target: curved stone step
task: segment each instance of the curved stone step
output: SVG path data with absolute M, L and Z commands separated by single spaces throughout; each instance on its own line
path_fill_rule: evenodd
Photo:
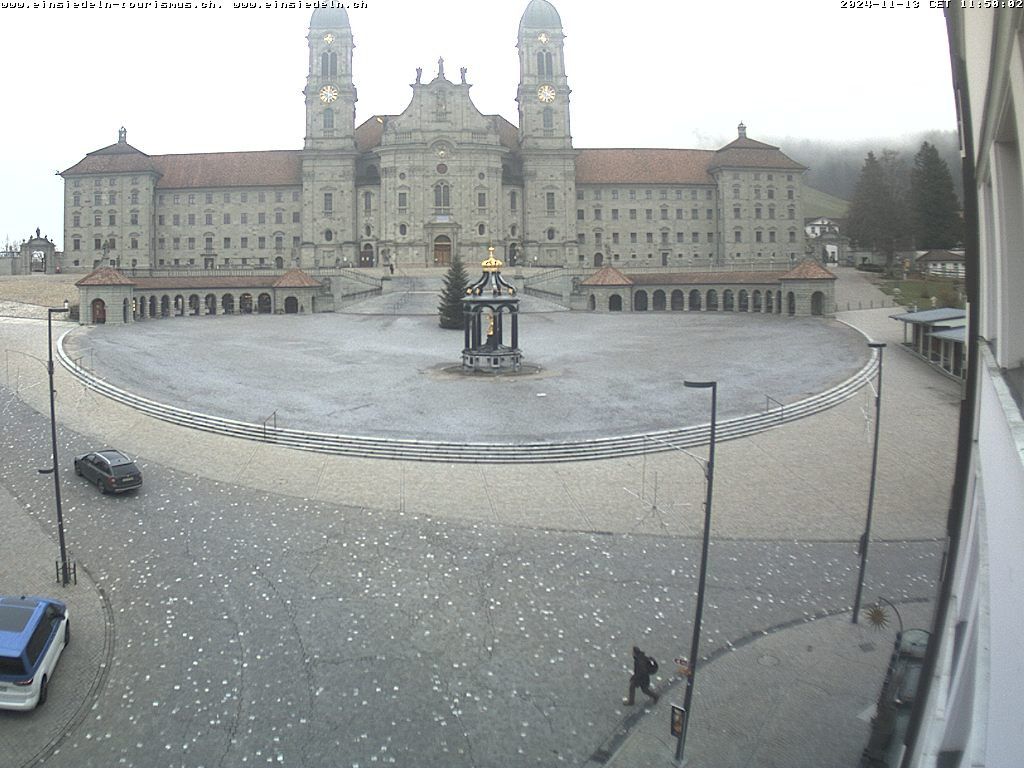
M 62 366 L 89 389 L 160 420 L 194 429 L 249 440 L 272 443 L 295 449 L 357 457 L 456 463 L 547 463 L 617 458 L 696 447 L 710 442 L 710 424 L 703 424 L 639 434 L 556 442 L 489 443 L 473 442 L 465 443 L 343 435 L 277 428 L 200 413 L 158 402 L 119 388 L 77 365 L 64 351 L 64 333 L 57 341 L 57 356 Z M 716 441 L 743 438 L 821 412 L 848 399 L 873 378 L 877 369 L 877 353 L 873 352 L 871 359 L 854 375 L 831 388 L 775 410 L 719 421 L 716 426 Z

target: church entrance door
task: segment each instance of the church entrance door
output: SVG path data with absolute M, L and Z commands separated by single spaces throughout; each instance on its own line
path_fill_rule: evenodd
M 449 237 L 445 235 L 441 235 L 434 239 L 434 266 L 447 266 L 451 264 L 452 250 L 451 241 Z

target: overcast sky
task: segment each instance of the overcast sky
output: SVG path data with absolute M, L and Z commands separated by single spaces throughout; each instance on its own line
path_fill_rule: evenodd
M 576 147 L 671 147 L 716 148 L 732 139 L 742 119 L 750 137 L 781 142 L 787 137 L 845 141 L 894 138 L 927 130 L 956 130 L 944 17 L 922 0 L 919 8 L 842 9 L 840 0 L 741 0 L 701 2 L 558 0 L 565 35 L 565 63 L 571 94 L 571 129 Z M 149 154 L 302 148 L 304 125 L 303 89 L 308 66 L 307 31 L 310 9 L 236 9 L 227 1 L 218 9 L 36 8 L 3 11 L 0 41 L 3 70 L 0 91 L 4 107 L 0 199 L 0 244 L 24 240 L 38 227 L 63 247 L 62 180 L 54 174 L 77 163 L 85 154 L 116 142 L 118 127 L 127 127 L 129 144 Z M 358 93 L 357 124 L 376 114 L 399 114 L 408 103 L 416 67 L 423 67 L 425 81 L 436 75 L 438 57 L 444 57 L 447 78 L 457 80 L 460 67 L 467 67 L 472 96 L 479 111 L 517 121 L 515 96 L 518 82 L 517 29 L 527 0 L 368 0 L 348 11 L 355 40 L 354 78 Z

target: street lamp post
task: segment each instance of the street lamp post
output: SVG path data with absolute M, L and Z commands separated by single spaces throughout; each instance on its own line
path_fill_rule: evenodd
M 711 411 L 709 453 L 706 469 L 706 492 L 704 525 L 697 598 L 691 644 L 689 667 L 683 707 L 684 713 L 682 726 L 679 732 L 675 757 L 676 761 L 681 761 L 684 755 L 686 738 L 691 714 L 691 709 L 695 679 L 698 663 L 700 637 L 706 581 L 711 521 L 716 435 L 717 397 L 717 381 L 683 381 L 686 388 L 711 389 Z
M 872 460 L 865 527 L 859 543 L 860 566 L 851 619 L 852 623 L 857 624 L 859 615 L 872 518 L 876 481 L 879 438 L 881 396 L 882 392 L 883 351 L 887 344 L 879 342 L 869 342 L 868 347 L 878 350 L 878 373 L 875 403 L 875 417 Z
M 66 299 L 62 308 L 48 308 L 48 351 L 47 366 L 49 378 L 49 392 L 51 423 L 52 451 L 52 468 L 48 471 L 53 473 L 56 505 L 56 512 L 60 553 L 60 561 L 61 581 L 63 586 L 67 586 L 69 582 L 69 571 L 63 522 L 57 451 L 56 423 L 55 418 L 55 400 L 52 334 L 52 318 L 54 313 L 66 313 L 70 310 Z

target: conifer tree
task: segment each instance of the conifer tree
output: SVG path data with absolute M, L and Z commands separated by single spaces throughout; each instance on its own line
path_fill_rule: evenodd
M 440 295 L 441 302 L 438 307 L 440 327 L 448 329 L 462 329 L 464 325 L 462 301 L 468 284 L 468 275 L 460 258 L 455 255 L 443 280 L 444 286 Z
M 885 151 L 881 162 L 876 158 L 873 152 L 869 152 L 857 183 L 848 216 L 847 235 L 862 248 L 867 248 L 884 254 L 887 269 L 891 267 L 895 251 L 908 240 L 904 193 L 899 161 L 895 152 Z
M 953 248 L 962 240 L 962 221 L 959 204 L 954 189 L 953 180 L 948 165 L 940 156 L 936 147 L 925 141 L 915 157 L 910 176 L 910 212 L 916 248 L 924 250 Z

